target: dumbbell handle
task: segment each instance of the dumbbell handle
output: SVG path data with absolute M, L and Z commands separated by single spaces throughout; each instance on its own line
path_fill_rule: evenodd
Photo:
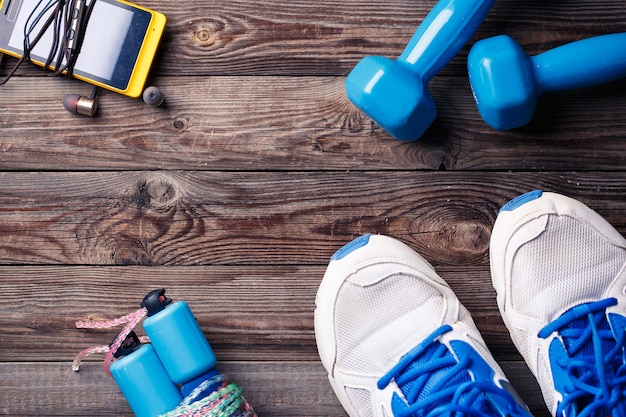
M 495 0 L 440 0 L 433 8 L 415 32 L 398 61 L 409 64 L 424 82 L 428 82 L 454 57 L 467 42 L 478 28 L 495 2 Z
M 541 93 L 591 87 L 626 77 L 626 32 L 599 36 L 585 39 L 563 45 L 549 51 L 530 57 L 530 61 L 535 77 L 536 84 Z

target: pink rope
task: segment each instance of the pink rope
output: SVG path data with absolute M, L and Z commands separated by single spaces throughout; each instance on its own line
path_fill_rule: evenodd
M 95 346 L 87 348 L 80 352 L 74 359 L 72 366 L 73 371 L 75 372 L 79 371 L 81 361 L 88 356 L 97 353 L 105 353 L 109 351 L 109 346 L 105 345 Z
M 79 321 L 75 322 L 76 328 L 89 329 L 106 329 L 118 326 L 127 323 L 132 320 L 135 315 L 140 314 L 144 316 L 147 312 L 145 308 L 141 308 L 141 309 L 118 318 L 109 320 L 95 320 L 91 319 L 84 321 Z
M 115 352 L 118 350 L 123 342 L 134 328 L 147 314 L 147 310 L 145 307 L 116 319 L 99 321 L 92 320 L 82 321 L 77 321 L 75 324 L 77 328 L 88 329 L 106 329 L 126 324 L 110 346 L 95 346 L 84 350 L 75 357 L 73 364 L 74 371 L 78 371 L 81 360 L 90 355 L 96 353 L 106 353 L 104 364 L 105 371 L 110 377 L 110 366 L 113 361 Z

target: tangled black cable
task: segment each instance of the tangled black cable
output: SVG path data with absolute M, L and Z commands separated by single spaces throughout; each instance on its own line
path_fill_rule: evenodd
M 23 62 L 33 62 L 31 56 L 32 51 L 48 30 L 52 29 L 53 40 L 47 57 L 42 68 L 52 71 L 51 76 L 56 76 L 63 74 L 72 78 L 74 66 L 78 57 L 91 12 L 97 0 L 92 0 L 87 7 L 86 0 L 40 0 L 31 12 L 25 24 L 24 30 L 23 55 L 0 83 L 1 85 L 7 82 Z

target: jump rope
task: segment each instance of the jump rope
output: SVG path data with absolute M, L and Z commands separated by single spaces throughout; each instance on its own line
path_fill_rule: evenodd
M 173 409 L 158 417 L 257 417 L 256 413 L 247 401 L 242 395 L 242 390 L 237 384 L 229 382 L 221 373 L 215 372 L 215 374 L 200 384 Z M 148 336 L 136 337 L 133 330 L 147 315 L 149 310 L 145 307 L 121 317 L 111 320 L 98 321 L 92 320 L 75 322 L 76 327 L 82 329 L 92 329 L 105 330 L 124 325 L 122 330 L 110 345 L 102 345 L 90 347 L 80 352 L 75 358 L 72 365 L 72 369 L 77 372 L 80 368 L 81 361 L 90 355 L 105 353 L 104 368 L 107 374 L 111 376 L 110 368 L 115 359 L 116 351 L 123 349 L 130 336 L 140 343 L 150 343 Z

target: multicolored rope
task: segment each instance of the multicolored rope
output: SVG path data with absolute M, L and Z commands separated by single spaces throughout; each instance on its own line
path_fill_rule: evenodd
M 91 347 L 84 350 L 75 357 L 72 368 L 75 371 L 79 371 L 80 361 L 91 354 L 98 353 L 106 353 L 104 364 L 105 371 L 110 377 L 110 366 L 114 359 L 114 355 L 131 332 L 143 319 L 147 314 L 147 308 L 143 308 L 116 319 L 111 320 L 97 321 L 92 320 L 84 321 L 79 321 L 75 323 L 77 328 L 86 329 L 109 329 L 123 324 L 127 324 L 118 335 L 110 346 L 103 345 Z M 147 338 L 143 338 L 142 342 L 147 342 Z
M 234 383 L 228 383 L 223 375 L 219 374 L 201 384 L 182 401 L 179 406 L 169 412 L 158 417 L 257 417 L 256 413 L 242 395 L 242 389 Z M 211 386 L 212 391 L 208 396 L 202 397 Z M 218 383 L 220 387 L 217 389 L 212 388 Z

